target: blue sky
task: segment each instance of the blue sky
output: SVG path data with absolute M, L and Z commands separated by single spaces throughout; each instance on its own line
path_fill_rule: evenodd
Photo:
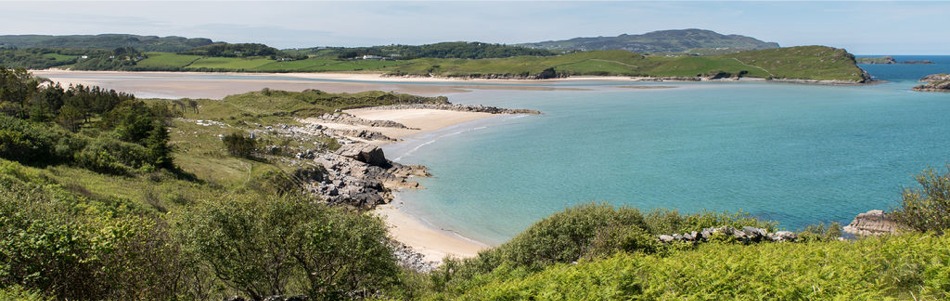
M 950 2 L 938 1 L 917 2 L 861 1 L 478 1 L 379 1 L 373 2 L 337 1 L 99 1 L 1 1 L 0 34 L 77 34 L 128 33 L 145 35 L 202 37 L 231 42 L 258 42 L 281 48 L 324 46 L 362 46 L 392 44 L 420 44 L 447 41 L 477 41 L 507 44 L 595 36 L 614 36 L 625 33 L 636 34 L 665 29 L 704 28 L 726 34 L 741 34 L 787 46 L 819 44 L 843 48 L 857 54 L 950 54 L 950 40 L 946 34 L 950 12 Z

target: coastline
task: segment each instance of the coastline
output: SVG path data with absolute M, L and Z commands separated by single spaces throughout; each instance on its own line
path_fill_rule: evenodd
M 387 225 L 393 239 L 412 248 L 414 252 L 421 254 L 425 261 L 438 264 L 447 256 L 458 258 L 467 258 L 476 256 L 478 252 L 491 246 L 451 231 L 444 230 L 402 209 L 404 200 L 397 195 L 400 188 L 394 188 L 395 199 L 388 204 L 377 206 L 373 213 L 381 218 Z M 384 131 L 387 136 L 399 139 L 428 134 L 443 129 L 498 116 L 494 114 L 485 113 L 427 109 L 371 109 L 362 109 L 346 110 L 345 113 L 367 120 L 388 120 L 403 124 L 412 129 L 383 128 L 354 125 L 347 125 L 353 129 Z M 311 120 L 306 123 L 317 123 L 331 127 L 328 123 Z M 379 145 L 400 142 L 375 142 Z
M 109 70 L 103 71 L 54 69 L 27 70 L 35 74 L 127 74 L 164 75 L 173 74 L 196 75 L 219 75 L 257 77 L 291 77 L 314 80 L 346 81 L 396 83 L 461 83 L 472 82 L 495 83 L 536 83 L 559 82 L 596 81 L 647 82 L 661 81 L 678 82 L 759 81 L 786 83 L 798 83 L 822 85 L 865 84 L 872 82 L 860 82 L 844 80 L 827 80 L 792 78 L 788 78 L 726 77 L 720 78 L 698 77 L 668 76 L 631 76 L 609 75 L 600 76 L 592 75 L 583 75 L 543 79 L 527 78 L 483 78 L 432 76 L 404 75 L 389 75 L 379 72 L 236 72 L 232 71 L 222 72 L 176 71 L 119 71 Z
M 397 91 L 414 94 L 443 95 L 450 93 L 463 93 L 469 90 L 449 85 L 419 85 L 414 83 L 434 81 L 422 79 L 385 78 L 375 74 L 297 74 L 275 73 L 266 74 L 248 73 L 161 72 L 34 70 L 35 75 L 48 78 L 63 85 L 95 85 L 122 91 L 130 91 L 141 96 L 142 92 L 163 96 L 158 98 L 222 98 L 228 95 L 260 90 L 264 88 L 302 91 L 308 89 L 318 89 L 330 92 L 360 92 L 370 90 Z M 464 258 L 474 256 L 489 245 L 437 227 L 401 209 L 399 205 L 403 200 L 396 199 L 373 212 L 386 222 L 393 238 L 423 255 L 426 261 L 440 263 L 445 256 Z M 300 120 L 305 123 L 318 124 L 336 129 L 378 131 L 396 140 L 417 135 L 421 135 L 461 124 L 498 116 L 492 113 L 429 109 L 386 109 L 371 108 L 346 110 L 347 114 L 367 120 L 389 120 L 403 124 L 408 128 L 374 127 L 364 125 L 342 124 L 331 125 L 327 120 Z M 367 141 L 378 146 L 398 141 Z M 506 86 L 500 88 L 529 89 L 534 87 Z M 464 82 L 468 80 L 443 80 L 439 82 Z M 397 192 L 405 187 L 394 186 L 390 190 Z M 208 76 L 195 78 L 194 74 Z M 502 83 L 512 83 L 512 81 L 498 81 Z M 310 80 L 327 80 L 322 82 Z

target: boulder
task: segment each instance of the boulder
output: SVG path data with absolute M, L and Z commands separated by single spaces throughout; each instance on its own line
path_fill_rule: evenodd
M 660 241 L 666 243 L 672 242 L 676 239 L 673 236 L 669 235 L 660 235 L 659 238 Z
M 847 233 L 848 233 L 860 236 L 873 235 L 890 234 L 897 233 L 898 225 L 895 221 L 891 220 L 883 210 L 872 210 L 858 214 L 851 223 L 842 229 Z
M 797 240 L 797 236 L 794 232 L 788 231 L 779 231 L 769 235 L 769 239 L 773 241 L 779 242 L 782 241 L 793 241 Z
M 384 168 L 388 168 L 392 166 L 390 162 L 386 159 L 382 149 L 377 146 L 363 143 L 354 143 L 342 146 L 336 153 L 342 156 L 354 159 L 358 161 L 366 163 L 370 165 Z

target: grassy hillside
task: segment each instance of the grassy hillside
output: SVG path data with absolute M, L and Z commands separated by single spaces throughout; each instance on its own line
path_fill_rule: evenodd
M 588 37 L 557 41 L 550 41 L 520 44 L 527 47 L 563 51 L 617 50 L 624 50 L 643 53 L 674 53 L 693 52 L 697 50 L 718 50 L 722 52 L 734 52 L 744 50 L 779 48 L 778 43 L 768 43 L 750 37 L 738 35 L 723 35 L 709 30 L 693 29 L 685 29 L 683 30 L 667 30 L 650 32 L 640 35 L 631 35 L 625 34 L 615 37 Z
M 165 37 L 122 34 L 103 34 L 99 35 L 68 35 L 64 36 L 42 35 L 0 35 L 0 48 L 8 47 L 23 48 L 47 48 L 70 49 L 100 49 L 111 50 L 116 48 L 131 47 L 144 51 L 177 52 L 211 44 L 212 40 L 201 38 L 188 38 L 172 36 Z
M 864 72 L 854 64 L 854 57 L 844 50 L 821 46 L 806 46 L 752 51 L 712 56 L 646 56 L 622 50 L 582 52 L 553 56 L 524 56 L 505 58 L 477 59 L 447 59 L 425 58 L 406 60 L 341 60 L 324 56 L 294 61 L 278 61 L 267 58 L 210 58 L 171 54 L 151 55 L 138 66 L 142 69 L 212 71 L 275 72 L 378 72 L 396 75 L 462 77 L 532 78 L 541 75 L 545 70 L 552 69 L 556 76 L 576 76 L 585 75 L 608 76 L 697 77 L 711 77 L 717 74 L 724 77 L 733 77 L 741 74 L 745 77 L 779 79 L 832 80 L 852 82 L 864 81 Z

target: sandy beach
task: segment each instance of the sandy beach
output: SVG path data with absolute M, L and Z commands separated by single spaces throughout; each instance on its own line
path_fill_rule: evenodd
M 483 243 L 463 237 L 453 232 L 442 230 L 433 226 L 402 210 L 401 206 L 402 200 L 397 198 L 392 204 L 377 207 L 375 211 L 389 226 L 392 237 L 409 246 L 424 256 L 426 261 L 440 262 L 444 257 L 449 256 L 460 258 L 472 257 L 489 246 Z M 355 129 L 377 131 L 390 137 L 398 139 L 434 131 L 458 124 L 492 117 L 497 115 L 485 113 L 427 109 L 381 109 L 368 108 L 348 110 L 344 112 L 363 119 L 374 120 L 389 120 L 401 123 L 413 129 L 404 129 L 343 124 L 336 124 L 314 119 L 302 120 L 302 122 L 315 123 L 331 128 L 344 129 Z

